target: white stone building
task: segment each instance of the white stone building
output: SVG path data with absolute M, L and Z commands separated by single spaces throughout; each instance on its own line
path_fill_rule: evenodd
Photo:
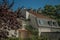
M 38 13 L 32 11 L 28 11 L 25 9 L 24 8 L 21 12 L 23 13 L 21 13 L 25 18 L 26 19 L 30 19 L 29 24 L 36 28 L 38 28 L 39 34 L 40 36 L 41 32 L 60 32 L 60 28 L 56 20 L 42 14 L 38 14 Z

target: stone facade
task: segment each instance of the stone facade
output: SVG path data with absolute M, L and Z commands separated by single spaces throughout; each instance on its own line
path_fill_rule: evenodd
M 39 33 L 39 37 L 40 36 L 42 32 L 50 32 L 48 33 L 55 32 L 60 32 L 60 28 L 56 20 L 48 17 L 44 15 L 40 14 L 30 11 L 29 12 L 25 10 L 26 12 L 22 14 L 26 14 L 22 16 L 24 16 L 28 15 L 28 16 L 24 18 L 27 19 L 25 18 L 30 19 L 29 24 L 38 29 Z

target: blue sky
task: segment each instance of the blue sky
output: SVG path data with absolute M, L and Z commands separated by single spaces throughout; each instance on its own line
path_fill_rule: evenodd
M 27 8 L 32 8 L 36 9 L 41 7 L 42 8 L 47 4 L 52 5 L 56 5 L 60 4 L 60 0 L 14 0 L 15 4 L 14 3 L 13 9 L 15 10 L 19 7 L 23 6 Z M 11 2 L 12 0 L 9 1 Z
M 32 8 L 36 9 L 40 7 L 43 8 L 46 4 L 55 5 L 60 4 L 60 0 L 15 0 L 15 2 L 14 9 L 15 9 L 20 6 L 23 6 L 27 8 Z

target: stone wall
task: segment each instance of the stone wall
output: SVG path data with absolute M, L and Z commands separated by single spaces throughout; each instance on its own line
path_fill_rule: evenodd
M 60 40 L 60 32 L 42 32 L 41 35 L 41 37 L 44 37 L 48 39 L 49 40 Z

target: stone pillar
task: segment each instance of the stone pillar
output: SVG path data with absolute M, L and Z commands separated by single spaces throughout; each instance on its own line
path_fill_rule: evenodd
M 31 33 L 27 30 L 24 30 L 20 29 L 19 32 L 19 40 L 24 40 L 22 39 L 30 38 L 31 37 Z
M 39 27 L 38 30 L 39 33 L 38 33 L 40 37 L 41 32 L 41 29 Z

